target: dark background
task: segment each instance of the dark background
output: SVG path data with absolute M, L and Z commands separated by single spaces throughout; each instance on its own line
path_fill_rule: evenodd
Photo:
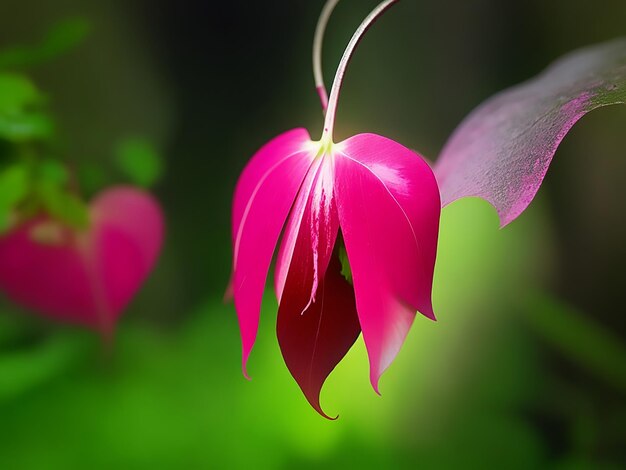
M 168 218 L 167 243 L 157 269 L 120 324 L 120 345 L 108 365 L 99 359 L 97 340 L 77 331 L 51 325 L 41 342 L 21 348 L 40 348 L 40 361 L 54 337 L 80 339 L 58 368 L 0 400 L 0 421 L 4 430 L 0 458 L 23 466 L 47 464 L 77 466 L 94 460 L 138 465 L 187 463 L 279 466 L 361 461 L 365 465 L 431 465 L 437 467 L 490 463 L 516 467 L 596 468 L 625 462 L 625 388 L 623 295 L 626 282 L 626 223 L 623 182 L 626 172 L 626 108 L 617 106 L 594 112 L 577 124 L 560 148 L 537 200 L 519 220 L 500 232 L 490 207 L 478 201 L 462 201 L 444 210 L 435 295 L 439 324 L 416 323 L 404 352 L 383 381 L 383 399 L 366 389 L 363 357 L 338 370 L 324 400 L 343 415 L 339 423 L 320 422 L 287 377 L 273 337 L 274 302 L 268 299 L 265 328 L 253 367 L 253 383 L 239 378 L 239 344 L 233 308 L 219 303 L 230 272 L 230 199 L 238 174 L 255 150 L 278 133 L 303 125 L 317 138 L 323 121 L 312 80 L 310 47 L 322 1 L 155 1 L 3 0 L 0 6 L 0 46 L 34 41 L 55 21 L 80 14 L 92 22 L 92 33 L 80 48 L 32 72 L 37 83 L 48 94 L 61 123 L 68 154 L 109 166 L 111 141 L 137 132 L 153 138 L 166 158 L 167 174 L 156 190 Z M 339 105 L 336 138 L 364 131 L 380 133 L 435 159 L 450 133 L 470 110 L 495 92 L 532 77 L 558 56 L 582 46 L 626 34 L 625 1 L 403 1 L 388 12 L 368 33 L 349 67 Z M 326 86 L 354 29 L 377 1 L 343 0 L 330 21 L 324 51 Z M 72 403 L 84 403 L 70 414 L 66 425 L 87 426 L 88 444 L 55 438 L 55 446 L 40 443 L 64 424 L 56 421 Z M 103 398 L 112 407 L 145 407 L 109 419 L 99 406 Z M 33 441 L 47 457 L 24 457 Z M 238 454 L 250 446 L 250 462 Z M 151 394 L 165 383 L 170 392 Z M 21 314 L 8 313 L 12 322 L 20 322 Z M 174 411 L 181 401 L 189 402 L 184 411 Z M 190 402 L 184 387 L 198 395 Z M 255 460 L 256 451 L 273 455 Z

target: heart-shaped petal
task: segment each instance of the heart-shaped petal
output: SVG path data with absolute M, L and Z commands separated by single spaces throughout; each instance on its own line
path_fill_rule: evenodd
M 162 245 L 164 227 L 162 213 L 156 200 L 146 193 L 131 187 L 116 187 L 103 192 L 90 203 L 90 226 L 88 230 L 79 232 L 47 217 L 43 217 L 27 222 L 0 239 L 0 289 L 13 301 L 42 314 L 58 320 L 81 324 L 96 328 L 106 335 L 112 333 L 115 322 L 152 269 Z

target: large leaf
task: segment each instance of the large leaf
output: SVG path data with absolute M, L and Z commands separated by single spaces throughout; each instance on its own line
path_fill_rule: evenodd
M 22 75 L 9 73 L 2 73 L 0 76 L 0 113 L 5 113 L 10 114 L 22 111 L 23 108 L 37 104 L 41 102 L 43 97 L 32 82 L 26 77 Z
M 571 127 L 586 113 L 599 107 L 626 103 L 626 39 L 622 38 L 573 52 L 560 59 L 537 77 L 494 96 L 481 105 L 467 117 L 450 138 L 435 166 L 435 172 L 440 185 L 443 206 L 463 197 L 476 195 L 489 201 L 498 211 L 502 225 L 508 224 L 524 211 L 537 193 L 557 148 Z

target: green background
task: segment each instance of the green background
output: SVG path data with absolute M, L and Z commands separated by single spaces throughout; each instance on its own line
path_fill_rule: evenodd
M 156 1 L 3 0 L 0 4 L 0 48 L 36 42 L 57 21 L 80 15 L 90 22 L 90 34 L 78 48 L 30 72 L 55 113 L 62 148 L 71 160 L 105 168 L 115 166 L 114 147 L 123 138 L 146 135 L 164 158 L 164 176 L 154 191 L 163 204 L 168 224 L 165 248 L 156 268 L 120 322 L 114 348 L 106 351 L 95 334 L 71 327 L 52 324 L 3 301 L 0 314 L 0 468 L 619 468 L 626 460 L 626 364 L 623 295 L 626 255 L 623 179 L 626 174 L 626 107 L 614 107 L 592 113 L 577 124 L 560 148 L 539 197 L 519 219 L 501 231 L 492 207 L 479 200 L 463 200 L 443 210 L 434 292 L 437 323 L 418 317 L 396 362 L 381 379 L 381 398 L 369 387 L 366 356 L 361 339 L 331 376 L 322 394 L 322 405 L 338 421 L 323 420 L 306 402 L 282 361 L 275 336 L 276 301 L 268 290 L 258 341 L 249 364 L 250 383 L 241 376 L 239 336 L 233 306 L 221 301 L 230 270 L 230 200 L 237 175 L 258 146 L 288 128 L 304 126 L 317 138 L 323 124 L 310 70 L 310 46 L 321 1 L 244 2 Z M 370 30 L 348 70 L 337 116 L 337 138 L 365 131 L 383 134 L 434 159 L 452 130 L 473 107 L 495 92 L 533 76 L 558 56 L 580 46 L 626 34 L 626 4 L 621 0 L 596 3 L 580 0 L 509 2 L 482 0 L 472 2 L 403 0 Z M 342 0 L 330 23 L 324 53 L 324 68 L 328 81 L 352 32 L 376 1 Z

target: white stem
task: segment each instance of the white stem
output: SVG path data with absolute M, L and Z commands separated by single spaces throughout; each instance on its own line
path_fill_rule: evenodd
M 325 119 L 323 135 L 322 139 L 328 139 L 332 142 L 335 118 L 338 100 L 343 80 L 347 66 L 351 59 L 354 50 L 361 40 L 364 34 L 381 15 L 389 8 L 400 0 L 385 0 L 374 9 L 361 24 L 352 37 L 343 55 L 337 70 L 332 87 Z
M 320 98 L 323 110 L 325 113 L 328 103 L 328 97 L 323 77 L 322 66 L 322 45 L 325 31 L 330 17 L 339 0 L 327 0 L 319 17 L 315 32 L 313 46 L 313 70 L 316 89 Z

